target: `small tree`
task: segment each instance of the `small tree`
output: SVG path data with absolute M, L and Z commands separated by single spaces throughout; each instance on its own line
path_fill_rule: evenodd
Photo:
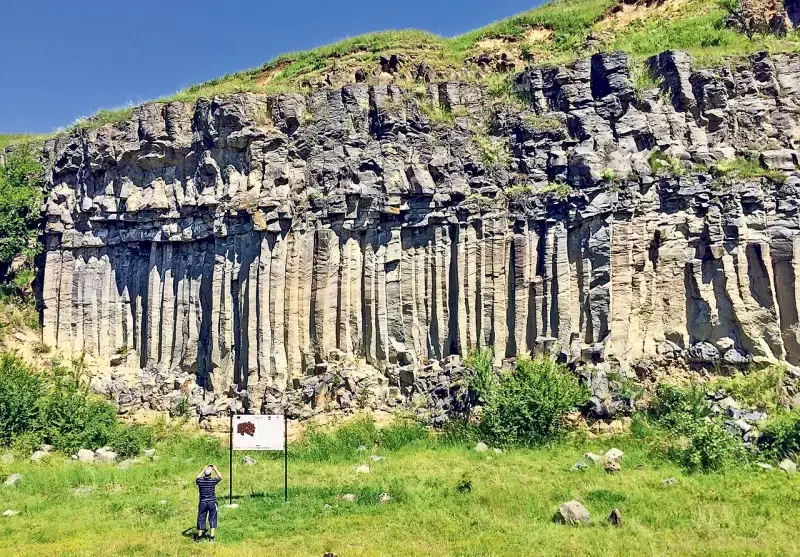
M 21 254 L 29 258 L 35 255 L 37 250 L 37 227 L 40 219 L 39 210 L 42 200 L 42 195 L 40 185 L 42 177 L 42 167 L 31 146 L 25 145 L 18 148 L 8 157 L 5 166 L 0 166 L 0 274 L 4 273 L 4 269 L 16 257 Z
M 39 402 L 44 393 L 45 387 L 44 382 L 41 377 L 29 369 L 19 357 L 11 352 L 0 354 L 0 446 L 7 445 L 16 437 L 22 434 L 36 429 L 38 425 Z
M 514 371 L 510 374 L 500 377 L 492 394 L 488 396 L 479 427 L 484 437 L 498 444 L 540 445 L 557 439 L 564 432 L 564 417 L 569 411 L 587 400 L 589 393 L 567 369 L 546 357 L 521 357 L 517 361 Z

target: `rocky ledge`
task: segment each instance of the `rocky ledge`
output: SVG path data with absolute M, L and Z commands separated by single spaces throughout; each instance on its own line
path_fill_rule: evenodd
M 96 380 L 96 388 L 116 398 L 124 412 L 141 407 L 213 415 L 234 407 L 268 412 L 290 400 L 298 414 L 370 404 L 399 405 L 425 401 L 443 411 L 458 405 L 460 356 L 477 346 L 493 348 L 498 364 L 523 352 L 547 352 L 568 363 L 592 363 L 586 381 L 612 371 L 629 377 L 658 365 L 705 366 L 800 360 L 797 277 L 800 267 L 798 141 L 800 137 L 800 56 L 759 54 L 721 68 L 693 71 L 687 54 L 667 51 L 648 62 L 654 88 L 635 89 L 627 56 L 617 53 L 598 54 L 565 67 L 529 69 L 518 75 L 503 99 L 475 82 L 420 83 L 411 86 L 352 84 L 339 89 L 271 96 L 246 93 L 186 103 L 149 104 L 136 109 L 132 120 L 62 137 L 45 146 L 49 169 L 43 299 L 43 341 L 64 351 L 89 354 L 111 370 Z M 730 174 L 720 169 L 746 159 L 761 172 Z

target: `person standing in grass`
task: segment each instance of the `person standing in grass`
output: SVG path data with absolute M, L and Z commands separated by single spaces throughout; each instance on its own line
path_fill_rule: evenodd
M 197 519 L 197 527 L 198 533 L 195 541 L 199 543 L 202 539 L 206 526 L 206 519 L 208 522 L 209 542 L 214 542 L 215 538 L 215 531 L 217 527 L 218 513 L 218 508 L 215 490 L 218 483 L 222 480 L 222 476 L 214 464 L 207 464 L 196 478 L 196 482 L 199 492 L 199 501 Z M 216 477 L 211 476 L 216 473 Z

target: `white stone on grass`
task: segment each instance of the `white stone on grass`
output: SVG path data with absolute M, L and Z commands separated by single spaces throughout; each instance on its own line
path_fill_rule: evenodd
M 8 509 L 2 513 L 2 516 L 9 518 L 19 514 L 19 511 Z
M 477 452 L 485 452 L 489 450 L 489 448 L 486 444 L 482 442 L 478 442 L 475 447 L 474 450 Z
M 356 468 L 356 473 L 361 474 L 367 474 L 371 471 L 368 465 L 361 465 Z
M 602 463 L 603 459 L 601 456 L 594 453 L 589 452 L 584 455 L 584 459 L 590 461 L 594 464 L 598 464 Z
M 624 456 L 624 452 L 616 448 L 613 448 L 605 453 L 605 457 L 606 461 L 620 461 Z
M 80 449 L 76 455 L 78 461 L 89 464 L 93 463 L 95 460 L 95 452 L 87 449 Z
M 20 482 L 23 478 L 23 475 L 16 473 L 15 474 L 11 474 L 5 481 L 3 485 L 5 486 L 3 487 L 11 487 L 15 485 Z
M 115 462 L 118 456 L 117 453 L 113 451 L 110 447 L 103 447 L 95 451 L 95 456 L 98 461 L 103 462 Z
M 779 463 L 779 468 L 789 474 L 797 472 L 797 464 L 789 459 L 784 459 Z
M 557 513 L 557 518 L 568 524 L 590 524 L 590 514 L 587 508 L 578 501 L 572 500 L 560 506 Z

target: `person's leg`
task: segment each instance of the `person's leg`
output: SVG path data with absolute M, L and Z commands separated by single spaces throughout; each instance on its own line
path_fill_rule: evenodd
M 209 539 L 212 543 L 215 538 L 215 531 L 217 527 L 218 517 L 218 506 L 215 502 L 209 505 Z
M 198 508 L 197 523 L 198 536 L 198 540 L 202 537 L 206 528 L 206 521 L 209 511 L 207 502 L 200 501 Z

